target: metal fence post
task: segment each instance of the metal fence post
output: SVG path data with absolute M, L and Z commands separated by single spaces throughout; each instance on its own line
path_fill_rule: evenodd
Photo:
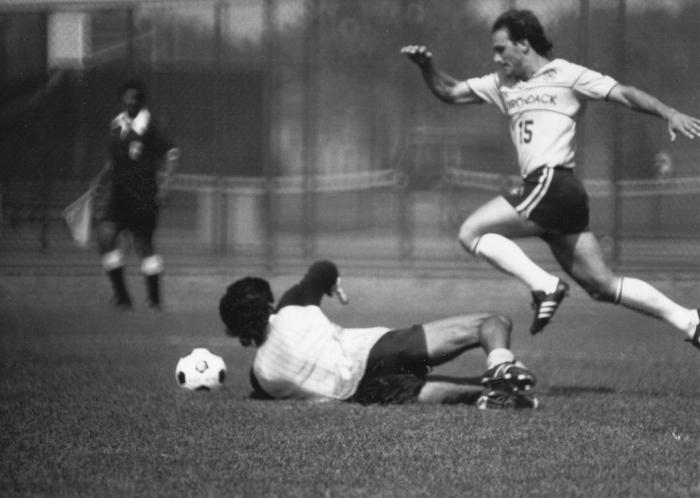
M 620 263 L 622 215 L 620 189 L 621 170 L 623 166 L 624 148 L 625 117 L 621 108 L 615 108 L 614 113 L 614 124 L 613 163 L 611 171 L 611 178 L 613 186 L 612 191 L 613 226 L 612 235 L 613 240 L 612 253 L 612 264 L 616 265 Z M 625 80 L 626 73 L 626 42 L 627 18 L 626 0 L 618 0 L 617 13 L 616 54 L 616 64 L 620 82 Z
M 588 48 L 590 7 L 589 0 L 580 0 L 577 47 L 578 59 L 583 66 L 588 66 L 589 62 Z M 581 119 L 577 126 L 577 134 L 578 146 L 576 162 L 576 167 L 581 177 L 585 170 L 586 158 L 585 154 L 586 146 L 586 131 L 585 120 Z
M 302 194 L 302 233 L 303 255 L 307 260 L 315 255 L 316 247 L 316 205 L 317 207 L 314 179 L 318 169 L 318 114 L 319 76 L 317 60 L 319 51 L 320 21 L 320 15 L 319 0 L 308 0 L 308 23 L 306 35 L 303 65 L 304 109 L 302 114 L 303 144 L 303 155 L 302 173 L 303 179 Z
M 277 240 L 275 226 L 277 221 L 275 209 L 274 182 L 276 154 L 273 153 L 274 143 L 272 131 L 274 103 L 274 76 L 276 69 L 275 16 L 276 0 L 265 0 L 263 12 L 264 20 L 263 36 L 265 41 L 265 66 L 263 106 L 263 129 L 267 131 L 266 145 L 263 149 L 263 174 L 265 179 L 263 197 L 265 216 L 265 236 L 264 245 L 265 265 L 269 274 L 273 271 L 275 262 Z

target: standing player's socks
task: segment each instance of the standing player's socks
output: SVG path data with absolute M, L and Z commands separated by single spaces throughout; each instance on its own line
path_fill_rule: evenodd
M 123 272 L 123 267 L 119 267 L 108 271 L 106 271 L 112 285 L 114 293 L 114 302 L 115 306 L 125 309 L 131 308 L 132 304 L 130 297 L 125 284 Z
M 160 287 L 160 276 L 163 271 L 163 258 L 156 254 L 143 258 L 141 265 L 141 272 L 145 277 L 149 306 L 155 309 L 159 309 L 161 304 Z
M 156 309 L 160 308 L 160 295 L 159 274 L 153 275 L 146 275 L 145 278 L 148 297 L 148 303 L 150 307 Z
M 117 307 L 123 309 L 130 309 L 132 304 L 131 300 L 124 281 L 124 256 L 121 250 L 114 249 L 103 254 L 101 259 L 102 265 L 110 281 L 114 293 L 113 300 L 113 304 Z

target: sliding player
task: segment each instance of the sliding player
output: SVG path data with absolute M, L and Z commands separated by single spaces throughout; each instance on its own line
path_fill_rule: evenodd
M 304 278 L 285 293 L 273 312 L 274 298 L 268 282 L 262 278 L 248 277 L 238 280 L 229 286 L 219 304 L 220 315 L 228 335 L 238 338 L 242 345 L 255 347 L 256 351 L 250 375 L 254 398 L 263 399 L 293 399 L 315 401 L 349 401 L 361 403 L 398 404 L 415 402 L 438 403 L 475 403 L 481 409 L 506 408 L 536 408 L 539 400 L 530 392 L 537 379 L 514 357 L 509 347 L 512 324 L 507 317 L 486 313 L 475 313 L 394 330 L 384 327 L 348 329 L 330 321 L 319 307 L 323 295 L 335 295 L 343 302 L 348 302 L 339 281 L 337 267 L 331 261 L 320 261 L 311 266 Z M 487 369 L 479 383 L 468 379 L 436 378 L 429 375 L 431 367 L 452 361 L 466 350 L 482 347 L 487 355 Z

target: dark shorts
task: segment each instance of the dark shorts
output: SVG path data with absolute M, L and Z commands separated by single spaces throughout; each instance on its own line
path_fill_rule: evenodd
M 354 395 L 348 401 L 364 404 L 398 404 L 414 402 L 426 382 L 426 378 L 429 371 L 427 347 L 423 325 L 415 325 L 409 328 L 390 331 L 380 338 L 370 351 L 365 372 Z
M 513 206 L 520 215 L 535 223 L 549 232 L 564 235 L 585 232 L 589 227 L 589 207 L 588 196 L 583 185 L 570 168 L 557 167 L 553 168 L 540 167 L 528 175 L 520 186 L 504 194 L 505 199 Z
M 121 198 L 111 194 L 106 200 L 103 213 L 101 220 L 114 223 L 118 232 L 127 229 L 131 231 L 134 236 L 149 239 L 153 236 L 156 227 L 158 212 L 158 208 L 154 201 L 150 200 L 138 200 Z

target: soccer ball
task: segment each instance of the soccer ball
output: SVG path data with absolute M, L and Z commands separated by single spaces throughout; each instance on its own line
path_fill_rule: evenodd
M 207 391 L 217 389 L 221 387 L 225 379 L 226 371 L 226 367 L 225 363 L 221 357 L 212 353 L 207 348 L 195 348 L 190 354 L 179 359 L 176 368 L 176 379 L 180 387 L 188 390 L 197 391 L 203 390 Z

